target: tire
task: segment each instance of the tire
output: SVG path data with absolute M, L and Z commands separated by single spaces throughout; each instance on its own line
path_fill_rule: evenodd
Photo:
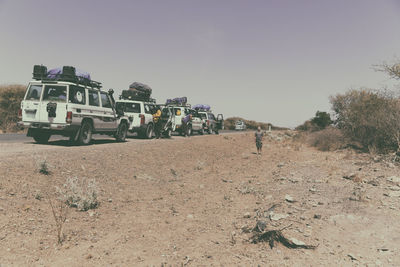
M 149 124 L 146 129 L 145 134 L 144 138 L 145 137 L 147 139 L 151 139 L 153 135 L 153 125 L 151 124 Z
M 169 128 L 164 132 L 164 137 L 169 138 L 171 138 L 172 134 L 172 130 L 173 129 Z
M 50 133 L 42 132 L 38 131 L 33 137 L 33 139 L 34 139 L 36 143 L 43 144 L 47 144 L 49 139 L 50 139 L 51 134 Z
M 117 133 L 116 133 L 115 137 L 118 142 L 124 142 L 126 138 L 127 134 L 128 128 L 127 124 L 124 122 L 122 122 L 118 127 Z
M 200 135 L 204 135 L 205 133 L 204 128 L 202 128 L 199 132 Z
M 213 134 L 213 130 L 211 126 L 208 130 L 208 132 L 211 136 Z
M 93 128 L 91 123 L 87 120 L 85 120 L 82 124 L 79 131 L 78 142 L 79 145 L 88 145 L 91 143 L 92 139 Z
M 192 134 L 192 127 L 190 126 L 188 126 L 186 132 L 186 134 L 189 138 Z

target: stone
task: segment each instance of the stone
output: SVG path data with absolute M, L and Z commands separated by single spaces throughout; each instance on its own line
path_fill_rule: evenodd
M 285 200 L 291 203 L 295 202 L 294 201 L 293 197 L 289 195 L 285 195 Z
M 243 218 L 251 218 L 251 216 L 250 212 L 246 212 L 243 216 Z
M 286 214 L 275 214 L 274 212 L 270 212 L 269 217 L 272 221 L 278 221 L 282 219 L 286 218 L 289 216 Z
M 387 180 L 388 181 L 395 183 L 400 183 L 400 177 L 394 176 L 390 176 L 392 177 L 388 177 Z
M 268 222 L 260 220 L 258 221 L 257 221 L 256 225 L 253 230 L 254 231 L 258 232 L 262 232 L 266 229 L 267 223 Z
M 306 244 L 302 241 L 298 240 L 295 238 L 290 238 L 288 239 L 296 245 L 299 246 L 305 246 Z

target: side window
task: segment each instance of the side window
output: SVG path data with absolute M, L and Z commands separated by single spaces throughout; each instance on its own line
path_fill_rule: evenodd
M 112 108 L 112 106 L 111 102 L 107 93 L 103 92 L 101 92 L 100 95 L 101 95 L 102 107 L 108 108 Z
M 43 100 L 46 100 L 60 102 L 65 102 L 66 100 L 66 86 L 52 85 L 46 85 L 45 88 L 43 96 Z
M 138 113 L 142 112 L 140 110 L 140 103 L 132 103 L 126 102 L 125 105 L 125 111 L 127 112 Z
M 145 113 L 147 114 L 151 114 L 152 108 L 150 105 L 146 104 L 144 105 Z
M 89 105 L 94 106 L 100 106 L 99 99 L 99 92 L 95 90 L 89 90 Z
M 86 97 L 85 88 L 76 86 L 74 85 L 70 85 L 69 90 L 69 101 L 70 103 L 81 104 L 86 104 Z
M 28 90 L 28 92 L 26 96 L 25 100 L 39 100 L 42 90 L 42 85 L 31 85 Z
M 215 120 L 215 118 L 213 114 L 211 113 L 207 114 L 209 115 L 209 119 L 211 120 Z

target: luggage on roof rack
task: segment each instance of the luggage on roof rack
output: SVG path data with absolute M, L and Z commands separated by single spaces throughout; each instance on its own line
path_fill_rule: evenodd
M 141 92 L 146 93 L 151 96 L 152 90 L 148 85 L 138 82 L 133 82 L 129 87 L 130 90 L 136 90 Z
M 61 68 L 57 68 L 51 69 L 47 72 L 47 67 L 42 65 L 34 65 L 33 74 L 33 79 L 37 80 L 48 81 L 64 81 L 71 82 L 83 85 L 97 88 L 101 88 L 101 83 L 91 80 L 90 74 L 86 72 L 80 70 L 76 70 L 75 67 L 69 66 L 64 66 Z
M 130 89 L 128 90 L 123 90 L 122 92 L 121 99 L 130 100 L 144 101 L 149 102 L 154 102 L 155 104 L 155 99 L 151 98 L 149 93 L 147 92 L 140 91 L 135 89 Z
M 187 106 L 187 97 L 176 97 L 178 98 L 168 99 L 166 101 L 166 105 L 174 105 Z
M 192 108 L 199 111 L 210 111 L 210 106 L 208 105 L 200 104 L 196 104 L 198 105 L 194 105 Z

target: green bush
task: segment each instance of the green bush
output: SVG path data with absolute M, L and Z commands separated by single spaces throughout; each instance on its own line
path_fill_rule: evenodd
M 358 90 L 351 90 L 344 94 L 339 94 L 330 98 L 333 110 L 335 114 L 335 124 L 343 133 L 346 137 L 355 142 L 360 144 L 364 150 L 369 150 L 372 148 L 380 152 L 385 152 L 398 149 L 400 138 L 400 105 L 399 98 L 395 97 L 393 93 L 386 91 L 381 92 L 364 89 Z
M 303 131 L 316 131 L 324 129 L 333 123 L 330 116 L 327 112 L 323 112 L 317 111 L 315 117 L 311 119 L 304 122 L 303 124 L 296 127 L 296 130 Z
M 18 130 L 16 124 L 18 120 L 18 111 L 20 107 L 21 102 L 24 96 L 26 87 L 22 85 L 1 85 L 0 88 L 0 128 L 3 132 L 14 131 Z

